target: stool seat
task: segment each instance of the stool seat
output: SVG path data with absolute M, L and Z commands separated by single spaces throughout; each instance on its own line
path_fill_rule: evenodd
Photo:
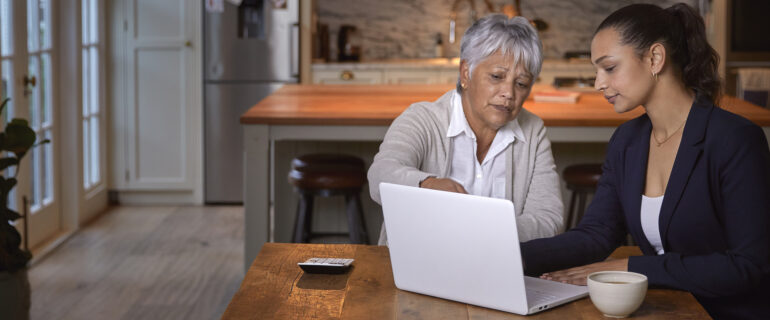
M 569 188 L 569 186 L 593 188 L 595 189 L 601 176 L 602 172 L 601 164 L 575 164 L 567 167 L 563 173 L 563 177 Z
M 290 183 L 298 188 L 307 189 L 338 189 L 361 188 L 366 182 L 366 169 L 363 160 L 353 156 L 337 154 L 308 154 L 293 159 L 291 165 L 291 170 L 288 178 Z
M 298 243 L 305 243 L 314 237 L 341 234 L 335 233 L 324 233 L 312 232 L 312 223 L 313 201 L 315 196 L 326 197 L 341 195 L 345 197 L 348 226 L 348 233 L 351 243 L 357 243 L 368 244 L 368 238 L 363 217 L 363 213 L 359 194 L 366 181 L 366 168 L 363 160 L 354 156 L 339 154 L 307 154 L 293 159 L 288 177 L 289 183 L 293 185 L 300 196 L 292 241 Z
M 587 195 L 595 193 L 602 174 L 602 164 L 596 163 L 590 164 L 577 164 L 569 166 L 563 171 L 563 179 L 565 180 L 567 188 L 572 191 L 568 214 L 565 225 L 567 230 L 577 225 L 584 215 L 587 204 Z M 629 234 L 627 235 L 625 245 L 636 245 Z
M 567 189 L 572 190 L 572 195 L 570 201 L 569 210 L 565 221 L 566 231 L 577 225 L 580 220 L 583 216 L 586 208 L 588 194 L 595 193 L 598 183 L 602 173 L 601 164 L 595 163 L 590 164 L 577 164 L 568 166 L 563 172 L 563 179 L 565 180 Z

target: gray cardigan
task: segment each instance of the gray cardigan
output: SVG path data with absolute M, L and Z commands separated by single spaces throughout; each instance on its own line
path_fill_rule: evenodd
M 451 139 L 446 136 L 451 118 L 451 104 L 453 90 L 448 92 L 434 102 L 421 102 L 413 104 L 397 117 L 389 128 L 368 172 L 368 176 L 371 198 L 380 205 L 379 182 L 386 182 L 417 187 L 420 182 L 430 176 L 448 177 L 451 169 Z M 513 201 L 520 242 L 533 239 L 554 236 L 561 230 L 563 223 L 563 206 L 558 176 L 551 151 L 550 141 L 546 136 L 546 129 L 542 120 L 524 108 L 514 121 L 518 121 L 526 141 L 516 140 L 505 149 L 506 159 L 506 198 Z M 383 223 L 379 240 L 379 245 L 387 245 L 387 237 Z

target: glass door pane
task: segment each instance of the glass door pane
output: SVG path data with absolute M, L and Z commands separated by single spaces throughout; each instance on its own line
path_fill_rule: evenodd
M 100 66 L 99 20 L 98 13 L 101 9 L 97 6 L 100 2 L 96 0 L 82 0 L 82 19 L 81 23 L 82 29 L 82 80 L 83 104 L 82 108 L 83 158 L 83 187 L 87 190 L 101 183 L 101 169 L 102 163 L 101 158 L 102 150 L 101 146 L 100 128 L 101 107 Z
M 15 93 L 16 88 L 14 81 L 14 50 L 13 43 L 14 39 L 13 26 L 13 0 L 0 0 L 0 101 L 10 97 L 0 117 L 1 122 L 0 129 L 14 117 Z M 8 198 L 8 207 L 14 210 L 18 211 L 16 204 L 16 192 L 14 188 Z M 15 176 L 15 168 L 8 168 L 1 173 L 7 177 Z M 7 156 L 6 153 L 1 156 Z
M 14 94 L 13 69 L 12 58 L 13 52 L 12 13 L 12 0 L 0 0 L 0 101 L 6 98 L 11 98 L 12 100 L 8 102 L 2 116 L 3 125 L 9 121 L 13 114 L 13 98 Z
M 29 76 L 32 80 L 29 99 L 29 116 L 30 124 L 36 132 L 39 141 L 47 137 L 53 137 L 54 122 L 53 117 L 52 81 L 51 14 L 51 0 L 27 0 L 27 27 Z M 31 160 L 31 182 L 30 189 L 32 214 L 40 210 L 53 201 L 53 148 L 50 144 L 45 146 L 35 148 L 30 152 Z M 57 143 L 53 139 L 51 143 Z
M 30 157 L 31 171 L 32 176 L 29 193 L 32 208 L 35 208 L 41 205 L 40 182 L 40 148 L 35 148 L 28 153 Z M 33 130 L 39 135 L 40 129 L 39 113 L 40 107 L 40 86 L 36 85 L 33 85 L 30 90 L 29 101 L 29 123 Z M 40 74 L 40 70 L 37 56 L 30 55 L 28 62 L 28 77 L 37 77 L 36 75 Z

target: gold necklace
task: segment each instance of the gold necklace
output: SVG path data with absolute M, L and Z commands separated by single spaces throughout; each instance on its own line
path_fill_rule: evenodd
M 655 134 L 654 130 L 652 130 L 652 134 L 657 147 L 659 147 L 663 144 L 667 142 L 667 141 L 678 133 L 684 126 L 686 122 L 686 120 L 685 120 L 676 131 L 669 136 L 665 138 L 662 142 L 658 142 L 658 139 L 656 135 Z

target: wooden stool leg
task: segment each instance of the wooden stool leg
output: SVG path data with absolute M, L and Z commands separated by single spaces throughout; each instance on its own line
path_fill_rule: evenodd
M 298 205 L 297 215 L 295 223 L 295 227 L 292 239 L 293 243 L 306 243 L 309 239 L 311 233 L 313 202 L 313 196 L 300 191 L 300 199 Z
M 578 213 L 576 217 L 576 222 L 575 220 L 576 225 L 579 224 L 579 223 L 583 216 L 586 208 L 586 203 L 587 193 L 581 190 L 578 197 L 579 197 L 578 206 Z
M 576 218 L 575 216 L 576 212 L 575 203 L 576 205 L 576 194 L 577 192 L 573 190 L 570 199 L 569 212 L 568 210 L 567 220 L 565 226 L 565 230 L 569 230 L 573 228 L 575 224 Z
M 361 232 L 361 237 L 363 241 L 362 243 L 365 244 L 369 244 L 369 239 L 364 217 L 364 212 L 362 207 L 362 203 L 360 199 L 360 192 L 359 192 L 354 195 L 354 199 L 356 204 L 357 212 L 359 219 L 360 228 Z
M 360 190 L 354 193 L 345 195 L 346 203 L 346 210 L 348 223 L 349 235 L 351 243 L 360 244 L 368 244 L 368 237 L 363 219 L 363 212 L 359 196 Z

